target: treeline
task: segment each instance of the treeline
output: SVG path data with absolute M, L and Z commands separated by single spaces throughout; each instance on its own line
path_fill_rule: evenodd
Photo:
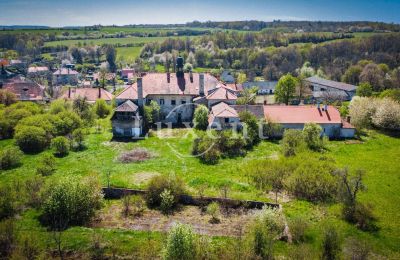
M 275 48 L 262 48 L 265 43 L 261 39 L 278 42 L 283 40 L 276 34 L 267 34 L 263 37 L 258 34 L 218 33 L 209 36 L 203 36 L 199 40 L 185 39 L 169 39 L 160 43 L 146 44 L 140 54 L 143 59 L 152 58 L 151 61 L 162 63 L 172 56 L 180 54 L 194 67 L 217 69 L 221 68 L 239 70 L 245 72 L 250 79 L 256 76 L 263 76 L 268 80 L 277 80 L 283 75 L 289 73 L 297 75 L 297 71 L 306 61 L 310 62 L 312 67 L 321 71 L 328 78 L 340 81 L 341 77 L 351 66 L 356 64 L 361 60 L 369 60 L 377 64 L 386 64 L 392 70 L 400 66 L 400 35 L 392 34 L 383 34 L 361 39 L 356 39 L 349 41 L 338 41 L 316 45 L 292 45 Z M 259 41 L 260 47 L 255 43 Z
M 186 26 L 200 28 L 215 28 L 239 30 L 248 30 L 259 31 L 265 29 L 278 29 L 276 28 L 292 30 L 302 30 L 306 32 L 334 32 L 341 31 L 356 32 L 358 31 L 363 32 L 387 30 L 394 31 L 400 31 L 400 25 L 396 24 L 391 24 L 380 22 L 354 21 L 356 22 L 340 22 L 318 21 L 284 21 L 276 20 L 269 22 L 251 20 L 249 21 L 239 21 L 217 22 L 209 21 L 203 22 L 195 21 L 186 23 Z

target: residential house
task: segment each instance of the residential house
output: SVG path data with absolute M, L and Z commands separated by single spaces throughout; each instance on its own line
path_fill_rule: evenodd
M 235 128 L 240 127 L 240 123 L 239 116 L 238 112 L 231 106 L 225 102 L 221 102 L 211 107 L 211 109 L 208 120 L 210 128 L 217 129 Z
M 68 68 L 60 68 L 53 73 L 53 83 L 56 85 L 77 85 L 79 78 L 79 73 L 76 71 L 72 69 Z
M 28 76 L 32 77 L 35 76 L 47 76 L 47 73 L 49 73 L 49 71 L 48 67 L 44 66 L 32 66 L 28 68 L 28 73 L 27 71 Z
M 106 90 L 102 88 L 77 88 L 73 87 L 73 88 L 69 87 L 67 91 L 65 91 L 61 97 L 62 98 L 68 100 L 74 100 L 78 98 L 86 98 L 88 103 L 95 103 L 97 99 L 102 99 L 106 101 L 107 103 L 111 103 L 113 96 L 111 93 Z
M 120 75 L 121 79 L 125 82 L 129 82 L 133 80 L 135 75 L 135 70 L 130 68 L 125 68 L 120 71 Z
M 116 108 L 113 115 L 111 119 L 112 125 L 113 136 L 117 138 L 139 138 L 142 134 L 142 129 L 143 125 L 142 118 L 139 112 L 139 107 L 131 101 L 127 100 Z
M 201 104 L 206 105 L 209 109 L 215 104 L 222 102 L 224 102 L 230 105 L 232 105 L 236 104 L 237 96 L 236 91 L 233 90 L 225 85 L 221 83 L 219 83 L 216 87 L 208 91 L 207 94 L 193 99 L 193 102 L 197 104 Z
M 115 73 L 106 73 L 105 76 L 104 81 L 105 79 L 105 84 L 111 84 L 115 83 L 115 79 L 116 75 Z M 102 79 L 100 73 L 101 72 L 96 72 L 98 73 L 93 74 L 94 85 L 97 86 L 101 86 L 102 84 Z
M 313 76 L 305 79 L 304 82 L 310 86 L 313 96 L 317 100 L 330 101 L 339 100 L 348 101 L 352 99 L 356 92 L 357 87 L 353 85 L 341 82 L 338 82 L 321 78 L 317 76 Z
M 46 101 L 45 92 L 45 88 L 37 83 L 31 80 L 25 78 L 21 76 L 17 76 L 4 80 L 0 82 L 0 89 L 8 90 L 16 95 L 18 101 L 24 101 L 41 102 Z
M 274 94 L 277 83 L 277 81 L 254 81 L 252 82 L 244 82 L 242 85 L 243 89 L 249 89 L 253 87 L 257 87 L 258 89 L 257 95 L 272 95 Z

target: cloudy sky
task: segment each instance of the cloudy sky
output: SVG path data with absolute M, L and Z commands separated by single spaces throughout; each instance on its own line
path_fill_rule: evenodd
M 275 19 L 288 20 L 301 20 L 358 21 L 362 20 L 400 23 L 400 0 L 271 0 L 170 0 L 166 1 L 156 0 L 120 0 L 116 1 L 106 0 L 89 1 L 85 0 L 0 0 L 0 25 L 41 25 L 58 26 L 91 25 L 96 24 L 111 25 L 173 23 L 183 23 L 195 20 L 204 21 L 208 20 L 217 21 L 250 20 L 257 20 L 270 21 Z

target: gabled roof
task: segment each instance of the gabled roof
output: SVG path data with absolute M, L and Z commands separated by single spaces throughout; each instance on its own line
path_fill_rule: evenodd
M 136 112 L 138 110 L 138 106 L 131 101 L 129 100 L 128 100 L 122 104 L 115 109 L 116 112 Z
M 7 90 L 15 94 L 16 95 L 18 100 L 40 101 L 44 99 L 44 87 L 33 81 L 29 80 L 26 79 L 20 76 L 17 76 L 7 80 L 3 83 L 3 89 Z
M 72 69 L 64 68 L 62 68 L 57 70 L 52 74 L 57 75 L 75 75 L 79 74 L 78 72 Z
M 262 105 L 231 105 L 231 107 L 235 109 L 238 113 L 240 113 L 244 111 L 247 111 L 251 113 L 256 116 L 256 117 L 260 119 L 260 118 L 264 118 L 264 106 Z
M 315 106 L 297 106 L 265 105 L 264 108 L 264 115 L 266 119 L 270 119 L 274 122 L 284 124 L 297 124 L 312 123 L 310 122 L 321 124 L 334 123 L 341 124 L 342 122 L 339 111 L 333 106 L 328 106 L 326 112 L 323 108 L 325 107 L 321 106 L 319 109 Z
M 211 112 L 213 116 L 214 117 L 231 118 L 235 118 L 239 117 L 238 113 L 237 112 L 234 108 L 223 102 L 221 102 L 215 105 L 211 108 Z
M 130 85 L 126 87 L 120 94 L 116 96 L 116 99 L 129 100 L 136 100 L 138 99 L 138 95 L 136 87 L 134 89 L 133 85 Z
M 276 86 L 278 82 L 279 81 L 254 81 L 252 82 L 244 82 L 242 85 L 244 89 L 246 88 L 257 87 L 261 90 L 275 90 Z
M 90 102 L 94 102 L 98 99 L 103 99 L 106 101 L 111 101 L 113 97 L 111 93 L 104 89 L 100 88 L 94 88 L 88 87 L 90 88 L 70 88 L 66 91 L 64 93 L 61 97 L 65 99 L 69 99 L 73 100 L 79 97 L 86 97 L 89 103 Z M 99 93 L 100 90 L 100 95 Z
M 206 99 L 211 100 L 236 100 L 237 98 L 236 94 L 233 91 L 222 84 L 218 84 L 215 89 L 213 89 L 209 91 L 207 97 L 206 95 Z
M 317 76 L 313 76 L 306 79 L 304 80 L 307 82 L 312 84 L 316 84 L 331 88 L 333 88 L 345 91 L 355 91 L 357 87 L 353 85 L 341 82 L 338 82 L 321 78 Z
M 190 78 L 189 73 L 185 73 L 183 78 L 177 78 L 176 73 L 170 73 L 170 79 L 168 83 L 167 73 L 148 73 L 142 77 L 143 91 L 144 98 L 148 95 L 189 95 L 195 96 L 199 95 L 199 73 L 193 73 L 192 80 Z M 220 83 L 216 78 L 209 74 L 204 74 L 204 89 L 206 94 L 208 90 L 210 90 L 216 87 Z M 134 89 L 137 89 L 137 83 L 132 85 Z M 117 98 L 120 99 L 119 95 Z

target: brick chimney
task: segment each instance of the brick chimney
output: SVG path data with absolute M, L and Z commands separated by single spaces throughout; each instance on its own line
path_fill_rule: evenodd
M 192 71 L 189 72 L 190 82 L 193 83 L 193 75 Z
M 99 86 L 98 91 L 98 97 L 100 100 L 101 96 L 101 88 Z
M 204 84 L 205 86 L 204 81 L 204 74 L 202 73 L 200 74 L 199 75 L 199 92 L 200 96 L 204 96 L 205 93 Z
M 170 83 L 170 72 L 167 72 L 167 82 Z
M 138 101 L 138 105 L 140 109 L 142 109 L 144 104 L 143 89 L 143 84 L 142 79 L 143 78 L 139 77 L 137 79 L 137 85 Z

